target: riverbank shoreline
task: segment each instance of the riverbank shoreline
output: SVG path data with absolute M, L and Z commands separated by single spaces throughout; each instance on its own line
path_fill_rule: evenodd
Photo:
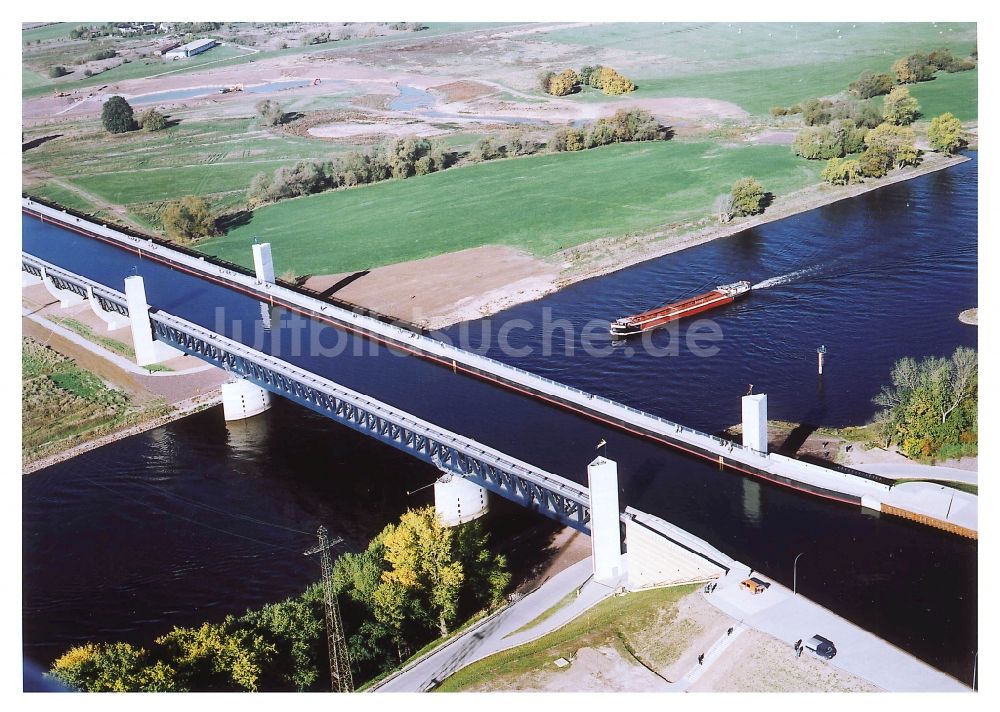
M 53 451 L 46 447 L 42 454 L 26 457 L 22 449 L 22 475 L 27 475 L 114 442 L 170 423 L 221 402 L 220 384 L 229 378 L 224 372 L 199 361 L 195 368 L 187 368 L 194 357 L 183 355 L 169 360 L 162 371 L 151 372 L 136 366 L 128 356 L 133 346 L 128 329 L 109 333 L 86 303 L 62 309 L 41 284 L 22 286 L 22 334 L 70 359 L 82 369 L 128 395 L 135 410 L 124 424 L 80 433 Z M 89 338 L 59 323 L 58 319 L 69 319 L 88 329 Z M 122 353 L 110 351 L 107 344 L 115 345 Z
M 165 414 L 160 415 L 85 441 L 59 452 L 22 464 L 22 475 L 25 476 L 115 442 L 171 423 L 221 403 L 221 393 L 197 395 L 172 406 L 172 410 Z
M 534 301 L 572 285 L 735 234 L 966 162 L 970 157 L 927 152 L 921 165 L 898 169 L 883 178 L 848 186 L 814 185 L 775 199 L 763 214 L 722 224 L 710 215 L 697 222 L 650 233 L 603 238 L 566 249 L 544 259 L 503 246 L 487 246 L 376 268 L 363 275 L 311 275 L 306 286 L 323 291 L 340 282 L 347 283 L 333 292 L 336 297 L 431 330 L 443 329 L 458 323 L 488 317 L 517 305 Z

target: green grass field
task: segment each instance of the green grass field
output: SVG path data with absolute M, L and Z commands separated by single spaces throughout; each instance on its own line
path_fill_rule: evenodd
M 541 256 L 597 238 L 643 232 L 706 218 L 717 195 L 728 192 L 735 180 L 752 172 L 769 190 L 779 195 L 817 182 L 821 164 L 795 158 L 787 146 L 745 145 L 729 148 L 714 143 L 673 142 L 616 145 L 574 153 L 548 154 L 457 168 L 432 175 L 297 198 L 256 210 L 251 221 L 228 235 L 199 244 L 200 250 L 249 266 L 252 240 L 271 241 L 280 270 L 290 269 L 299 274 L 320 274 L 357 270 L 491 244 L 509 245 Z
M 28 189 L 31 195 L 55 202 L 64 207 L 86 213 L 92 213 L 98 208 L 78 194 L 52 182 L 33 186 Z
M 978 69 L 952 74 L 938 73 L 933 81 L 925 82 L 909 86 L 911 95 L 918 99 L 923 120 L 927 120 L 949 111 L 963 121 L 973 121 L 978 119 Z
M 639 86 L 633 97 L 687 96 L 712 98 L 735 103 L 754 114 L 765 114 L 772 105 L 788 105 L 810 97 L 841 93 L 863 70 L 888 71 L 897 58 L 916 51 L 927 51 L 947 45 L 956 55 L 967 55 L 976 41 L 976 25 L 955 23 L 784 23 L 650 24 L 617 24 L 568 29 L 541 35 L 547 41 L 649 55 L 649 60 L 629 68 L 627 54 L 621 67 Z M 579 100 L 599 101 L 604 98 L 597 92 L 579 94 Z
M 631 650 L 647 664 L 662 668 L 678 659 L 689 642 L 688 637 L 662 628 L 664 622 L 672 623 L 676 618 L 676 605 L 681 598 L 698 588 L 690 585 L 641 591 L 604 600 L 569 623 L 537 640 L 490 656 L 460 669 L 435 688 L 436 692 L 468 691 L 483 685 L 499 685 L 501 689 L 516 689 L 517 682 L 540 671 L 559 674 L 559 670 L 551 663 L 558 658 L 572 659 L 577 651 L 584 647 L 613 647 L 631 658 Z M 655 648 L 652 655 L 644 652 Z
M 81 368 L 72 360 L 29 338 L 22 338 L 22 453 L 26 460 L 42 456 L 65 445 L 71 444 L 84 435 L 102 431 L 122 423 L 132 410 L 130 399 L 124 392 L 109 388 L 95 375 Z
M 141 220 L 148 220 L 151 206 L 155 211 L 162 202 L 193 194 L 205 196 L 214 206 L 238 204 L 242 200 L 252 178 L 259 172 L 269 172 L 298 160 L 324 158 L 348 150 L 354 146 L 262 131 L 248 118 L 194 121 L 181 118 L 179 124 L 163 131 L 150 133 L 138 131 L 112 136 L 101 130 L 96 120 L 72 125 L 72 138 L 51 140 L 23 154 L 23 164 L 38 167 L 58 175 L 65 181 L 112 203 L 125 206 Z M 59 186 L 48 184 L 28 191 L 73 208 L 89 211 L 95 209 L 86 200 Z M 53 133 L 53 127 L 45 127 L 45 133 Z
M 61 22 L 46 25 L 28 30 L 22 30 L 21 34 L 22 44 L 29 42 L 46 41 L 56 39 L 68 39 L 70 31 L 81 24 L 88 25 L 99 23 L 87 23 Z

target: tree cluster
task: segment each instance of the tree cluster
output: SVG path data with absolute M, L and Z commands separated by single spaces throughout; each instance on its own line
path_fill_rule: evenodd
M 613 68 L 597 65 L 583 67 L 579 73 L 568 68 L 557 74 L 552 71 L 543 71 L 538 76 L 540 89 L 545 92 L 557 96 L 562 96 L 579 91 L 581 86 L 587 86 L 598 89 L 607 95 L 620 95 L 628 93 L 635 89 L 634 83 Z
M 861 99 L 867 99 L 882 95 L 888 94 L 895 85 L 896 81 L 894 77 L 888 73 L 882 72 L 877 73 L 866 70 L 853 82 L 848 86 L 848 91 L 856 95 Z
M 203 198 L 194 196 L 186 196 L 177 201 L 171 202 L 160 212 L 160 220 L 168 236 L 175 240 L 185 242 L 212 235 L 216 233 L 216 222 Z
M 837 158 L 860 151 L 864 145 L 864 140 L 868 130 L 862 127 L 855 126 L 854 122 L 848 119 L 843 119 L 832 124 L 802 129 L 796 136 L 792 145 L 793 152 L 809 160 L 815 160 Z
M 355 682 L 365 681 L 393 668 L 421 646 L 453 630 L 457 622 L 481 609 L 502 603 L 510 578 L 504 557 L 489 552 L 488 537 L 477 521 L 449 529 L 440 524 L 432 507 L 406 512 L 398 524 L 389 524 L 362 553 L 342 555 L 334 564 L 333 583 L 340 607 Z M 328 662 L 322 585 L 312 585 L 300 596 L 198 627 L 176 628 L 156 640 L 149 650 L 124 643 L 86 644 L 72 648 L 54 662 L 49 674 L 75 690 L 90 691 L 316 691 L 329 688 Z
M 874 425 L 882 446 L 896 445 L 910 458 L 928 458 L 936 456 L 951 456 L 974 452 L 978 437 L 978 356 L 974 349 L 959 346 L 950 358 L 928 357 L 919 362 L 911 358 L 902 359 L 895 364 L 891 374 L 891 384 L 884 387 L 872 401 L 883 409 L 875 417 Z
M 61 65 L 57 65 L 52 67 L 51 67 L 48 73 L 50 78 L 58 78 L 69 74 L 69 70 L 65 67 Z
M 970 70 L 976 67 L 976 61 L 974 57 L 960 59 L 955 57 L 948 48 L 940 48 L 928 54 L 920 53 L 914 53 L 898 60 L 894 63 L 892 70 L 900 84 L 915 83 L 931 79 L 937 71 L 952 73 Z
M 254 207 L 266 203 L 327 190 L 373 183 L 392 178 L 401 179 L 443 170 L 453 158 L 445 153 L 440 145 L 426 139 L 411 136 L 391 139 L 373 151 L 367 152 L 352 151 L 325 162 L 301 161 L 294 166 L 278 168 L 272 175 L 260 173 L 252 180 L 248 193 L 248 203 Z
M 578 128 L 563 127 L 556 131 L 550 144 L 553 151 L 574 151 L 622 142 L 662 140 L 667 138 L 667 132 L 648 111 L 641 109 L 620 109 L 611 117 L 603 118 L 591 125 Z
M 830 156 L 816 156 L 829 158 L 827 165 L 821 173 L 822 179 L 833 184 L 843 185 L 862 181 L 866 177 L 880 178 L 884 176 L 895 166 L 915 165 L 919 159 L 919 152 L 914 145 L 915 135 L 911 128 L 884 123 L 863 134 L 863 143 L 864 149 L 856 159 L 844 160 L 846 154 L 855 153 L 861 149 L 861 145 L 853 145 L 854 149 Z M 796 139 L 797 141 L 809 129 L 805 129 Z

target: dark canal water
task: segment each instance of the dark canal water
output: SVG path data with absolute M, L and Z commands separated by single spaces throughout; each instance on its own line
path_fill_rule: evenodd
M 949 353 L 958 345 L 976 345 L 976 331 L 957 322 L 957 312 L 976 304 L 977 165 L 974 161 L 581 284 L 500 316 L 526 319 L 534 328 L 510 332 L 510 344 L 536 349 L 527 356 L 507 356 L 492 342 L 489 355 L 699 428 L 715 430 L 739 420 L 739 399 L 750 382 L 769 395 L 771 417 L 833 425 L 863 422 L 874 412 L 870 400 L 898 357 Z M 248 423 L 225 425 L 216 409 L 96 451 L 24 478 L 24 653 L 44 665 L 69 644 L 94 638 L 146 641 L 175 624 L 189 624 L 295 593 L 315 577 L 314 565 L 299 554 L 320 522 L 357 547 L 407 507 L 430 501 L 429 489 L 407 498 L 405 491 L 430 481 L 431 469 L 288 403 Z M 597 441 L 604 437 L 620 467 L 623 502 L 671 520 L 752 566 L 790 585 L 792 560 L 800 551 L 799 588 L 805 595 L 968 683 L 977 644 L 977 547 L 973 542 L 750 480 L 411 358 L 399 357 L 278 311 L 274 330 L 261 334 L 259 345 L 331 378 L 579 482 Z M 677 356 L 659 357 L 618 347 L 604 358 L 577 351 L 543 356 L 539 332 L 544 313 L 571 323 L 577 335 L 588 319 L 617 317 L 737 278 L 773 284 L 712 316 L 722 335 L 717 355 L 702 359 L 682 347 Z M 224 307 L 224 332 L 251 343 L 260 305 L 241 296 L 25 217 L 25 250 L 119 289 L 128 274 L 144 274 L 150 304 L 211 327 L 221 323 L 215 308 Z M 831 351 L 824 380 L 816 381 L 814 349 L 823 342 Z M 326 348 L 345 347 L 336 357 L 294 350 L 314 338 Z M 651 342 L 663 347 L 670 334 L 662 331 Z M 483 324 L 467 329 L 479 341 Z M 458 326 L 444 336 L 460 338 Z

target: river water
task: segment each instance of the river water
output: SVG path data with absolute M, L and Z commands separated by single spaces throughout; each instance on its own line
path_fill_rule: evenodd
M 976 329 L 959 324 L 957 312 L 976 303 L 977 163 L 969 162 L 590 281 L 508 311 L 491 325 L 522 318 L 530 327 L 510 332 L 510 345 L 535 347 L 528 355 L 512 356 L 490 343 L 490 355 L 708 431 L 739 421 L 739 399 L 749 384 L 768 394 L 772 417 L 829 426 L 863 422 L 874 413 L 870 400 L 899 357 L 949 353 L 958 345 L 976 345 Z M 432 469 L 288 403 L 246 423 L 225 425 L 217 408 L 98 450 L 24 478 L 24 653 L 44 665 L 71 643 L 97 639 L 147 641 L 175 624 L 196 623 L 295 593 L 316 576 L 315 565 L 300 555 L 321 522 L 356 548 L 407 507 L 430 502 L 430 490 L 405 495 L 433 478 Z M 799 591 L 966 682 L 971 678 L 976 634 L 977 547 L 975 543 L 887 516 L 868 514 L 742 477 L 429 364 L 367 346 L 352 356 L 357 341 L 327 330 L 325 340 L 347 346 L 338 357 L 294 352 L 293 335 L 315 327 L 278 311 L 274 330 L 260 335 L 264 347 L 344 383 L 579 482 L 600 438 L 620 466 L 623 502 L 664 517 L 789 585 L 792 559 L 800 551 Z M 766 283 L 749 298 L 711 315 L 721 336 L 716 355 L 704 359 L 682 347 L 676 356 L 653 356 L 632 342 L 598 357 L 583 350 L 544 356 L 539 324 L 546 318 L 565 320 L 576 345 L 589 318 L 611 319 L 738 278 Z M 249 299 L 25 217 L 24 245 L 32 253 L 121 289 L 120 279 L 135 272 L 145 275 L 150 304 L 200 323 L 218 326 L 217 305 L 226 306 L 224 332 L 247 341 L 260 307 Z M 817 380 L 814 349 L 821 343 L 830 349 L 826 375 Z M 466 328 L 474 342 L 482 339 L 484 323 Z M 655 334 L 651 345 L 666 346 L 671 333 Z M 462 338 L 457 326 L 443 336 Z

